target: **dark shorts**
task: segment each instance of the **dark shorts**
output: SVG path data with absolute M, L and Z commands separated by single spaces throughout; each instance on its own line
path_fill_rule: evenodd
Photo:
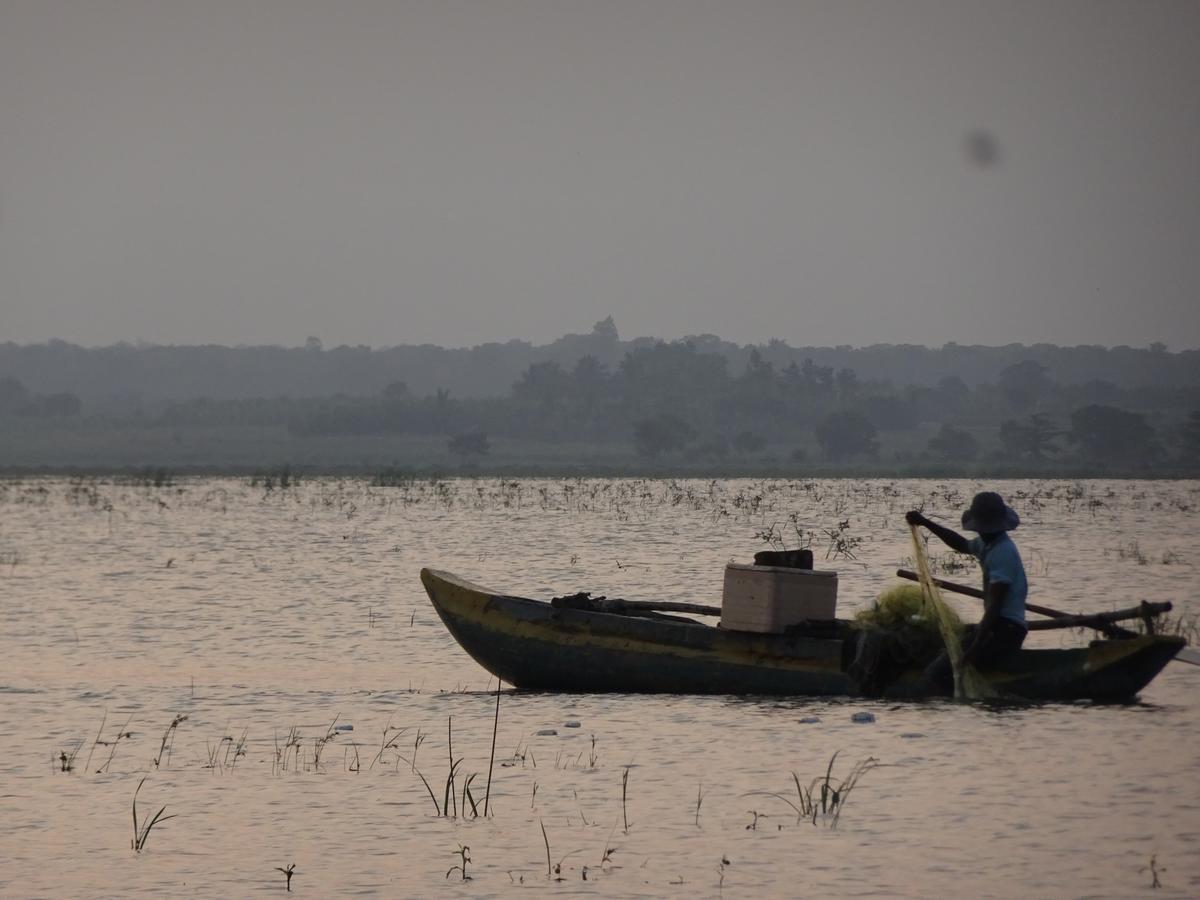
M 1021 648 L 1028 630 L 1015 621 L 1005 618 L 1000 618 L 995 622 L 988 637 L 976 648 L 974 663 L 978 668 L 985 670 L 994 666 Z M 954 684 L 953 675 L 953 668 L 947 652 L 943 651 L 926 670 L 926 675 L 944 692 L 953 693 Z M 977 625 L 968 625 L 964 631 L 963 640 L 964 647 L 970 645 L 979 629 Z

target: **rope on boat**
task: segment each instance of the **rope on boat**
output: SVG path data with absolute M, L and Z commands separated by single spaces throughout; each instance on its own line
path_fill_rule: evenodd
M 914 557 L 925 602 L 925 611 L 936 622 L 951 663 L 954 676 L 954 696 L 959 699 L 978 699 L 997 696 L 996 692 L 973 666 L 964 664 L 959 619 L 942 598 L 938 587 L 932 574 L 926 552 L 915 525 L 909 525 Z

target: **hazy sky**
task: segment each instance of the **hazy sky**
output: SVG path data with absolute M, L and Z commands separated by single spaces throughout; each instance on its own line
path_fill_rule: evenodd
M 299 343 L 312 334 L 330 344 L 471 343 L 516 337 L 544 341 L 613 314 L 623 337 L 711 332 L 742 342 L 780 338 L 804 344 L 1057 342 L 1200 347 L 1200 1 L 739 2 L 578 0 L 447 2 L 268 0 L 0 0 L 0 341 Z M 994 136 L 995 162 L 982 165 L 967 152 L 970 133 Z

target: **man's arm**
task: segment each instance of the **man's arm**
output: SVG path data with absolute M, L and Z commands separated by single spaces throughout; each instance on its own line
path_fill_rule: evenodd
M 921 526 L 928 529 L 948 546 L 955 551 L 962 553 L 969 553 L 969 540 L 962 535 L 952 530 L 930 520 L 918 511 L 907 512 L 905 517 L 908 524 Z

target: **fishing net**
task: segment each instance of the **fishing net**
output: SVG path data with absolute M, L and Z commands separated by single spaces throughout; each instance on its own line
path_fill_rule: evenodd
M 926 602 L 922 588 L 916 584 L 900 583 L 881 591 L 872 607 L 859 611 L 855 616 L 856 623 L 862 628 L 873 628 L 899 633 L 911 631 L 926 632 L 933 636 L 940 648 L 942 642 L 937 621 L 926 613 Z M 953 610 L 949 610 L 957 628 L 961 628 L 961 623 Z
M 915 525 L 910 525 L 910 534 L 924 602 L 923 614 L 935 621 L 951 663 L 954 676 L 955 698 L 978 699 L 997 695 L 974 667 L 964 664 L 961 640 L 962 624 L 958 617 L 942 598 L 933 577 L 923 543 Z

